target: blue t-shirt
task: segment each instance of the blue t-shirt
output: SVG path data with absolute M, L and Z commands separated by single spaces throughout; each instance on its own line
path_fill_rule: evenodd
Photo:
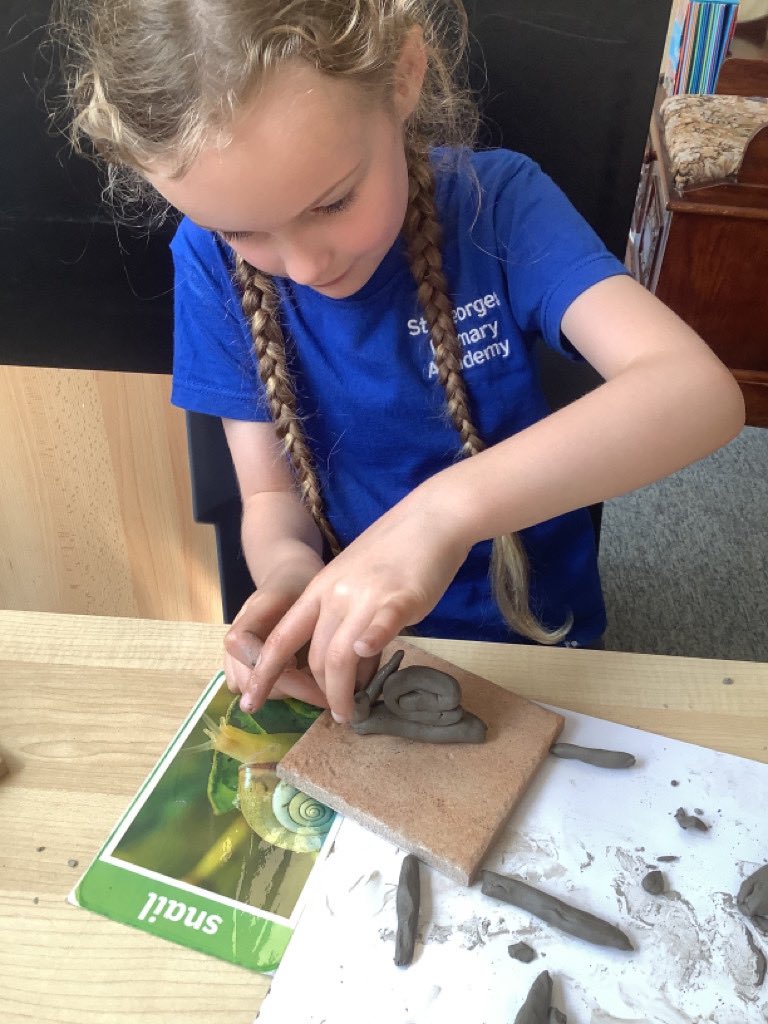
M 315 460 L 329 520 L 342 546 L 347 545 L 376 519 L 428 477 L 455 462 L 461 442 L 449 419 L 403 243 L 399 238 L 365 286 L 347 299 L 332 299 L 282 277 L 275 280 L 282 300 L 280 313 L 301 416 Z M 471 154 L 471 169 L 437 160 L 437 205 L 444 235 L 443 254 L 463 356 L 463 369 L 477 429 L 490 446 L 546 416 L 549 411 L 537 378 L 532 346 L 539 333 L 554 349 L 575 356 L 559 329 L 564 312 L 577 296 L 601 279 L 626 272 L 551 180 L 530 159 L 506 150 Z M 183 220 L 172 243 L 175 268 L 175 344 L 172 401 L 185 409 L 228 418 L 257 421 L 269 419 L 246 321 L 232 280 L 232 250 L 214 233 Z M 605 619 L 592 524 L 583 508 L 522 531 L 531 565 L 531 608 L 546 626 L 558 627 L 573 613 L 569 643 L 588 644 L 604 633 Z M 467 639 L 520 642 L 501 617 L 493 600 L 488 575 L 491 542 L 476 545 L 436 608 L 414 630 L 419 634 Z

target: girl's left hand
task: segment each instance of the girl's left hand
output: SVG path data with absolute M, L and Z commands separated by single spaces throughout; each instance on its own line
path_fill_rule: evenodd
M 465 539 L 460 516 L 440 506 L 440 501 L 430 496 L 429 482 L 406 497 L 372 525 L 326 567 L 319 572 L 267 637 L 249 683 L 248 706 L 254 708 L 262 705 L 284 668 L 305 643 L 310 642 L 308 666 L 328 701 L 331 711 L 339 722 L 352 718 L 355 683 L 360 661 L 375 656 L 407 626 L 418 622 L 435 607 L 468 554 L 469 546 Z

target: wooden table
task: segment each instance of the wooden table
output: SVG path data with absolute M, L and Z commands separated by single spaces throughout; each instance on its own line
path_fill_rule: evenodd
M 64 898 L 96 852 L 205 685 L 220 666 L 223 626 L 0 611 L 0 752 L 10 771 L 0 782 L 0 1015 L 3 1024 L 25 1021 L 82 1024 L 174 1024 L 250 1024 L 269 985 L 267 979 L 68 905 Z M 478 644 L 455 641 L 418 641 L 424 647 L 530 698 L 768 763 L 768 665 L 589 651 Z

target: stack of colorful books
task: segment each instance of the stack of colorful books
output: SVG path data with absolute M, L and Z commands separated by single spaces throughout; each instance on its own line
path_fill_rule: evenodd
M 676 0 L 673 9 L 668 51 L 663 77 L 664 87 L 668 95 L 687 93 L 709 94 L 714 92 L 722 63 L 727 54 L 736 24 L 739 0 Z

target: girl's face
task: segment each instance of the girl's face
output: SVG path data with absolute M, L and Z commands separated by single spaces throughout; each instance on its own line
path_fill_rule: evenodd
M 400 232 L 406 211 L 408 184 L 402 125 L 417 103 L 422 77 L 416 64 L 398 79 L 393 109 L 366 99 L 350 83 L 325 76 L 307 66 L 297 64 L 279 69 L 237 120 L 229 144 L 204 148 L 186 174 L 175 180 L 156 167 L 146 177 L 171 204 L 202 227 L 218 231 L 237 253 L 263 272 L 293 280 L 331 298 L 345 298 L 355 293 L 369 280 Z

